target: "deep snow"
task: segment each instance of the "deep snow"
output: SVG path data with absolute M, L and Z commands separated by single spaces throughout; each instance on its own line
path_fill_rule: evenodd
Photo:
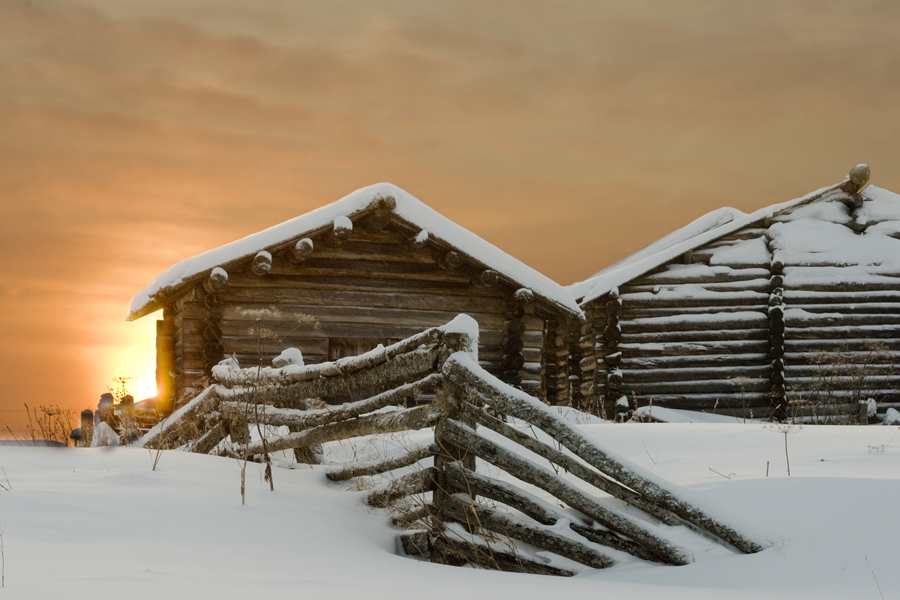
M 384 512 L 361 505 L 362 493 L 326 481 L 323 467 L 275 470 L 275 493 L 262 482 L 260 465 L 249 464 L 247 506 L 240 506 L 239 467 L 234 460 L 169 451 L 162 454 L 157 472 L 152 470 L 155 452 L 133 448 L 63 449 L 0 446 L 0 461 L 13 490 L 0 492 L 0 526 L 4 526 L 5 580 L 4 598 L 41 598 L 71 596 L 78 598 L 247 598 L 255 595 L 328 598 L 521 598 L 576 597 L 704 599 L 709 598 L 880 598 L 876 578 L 886 599 L 900 597 L 900 572 L 895 568 L 900 539 L 900 435 L 881 453 L 897 427 L 808 426 L 789 436 L 792 477 L 786 477 L 783 434 L 758 424 L 578 424 L 584 433 L 661 477 L 691 488 L 691 493 L 772 545 L 757 555 L 739 555 L 713 544 L 689 566 L 671 567 L 628 562 L 568 579 L 492 572 L 428 564 L 395 554 L 395 535 Z M 362 458 L 377 445 L 371 440 L 330 446 L 328 456 L 334 461 L 355 453 Z M 429 438 L 430 431 L 412 435 L 411 442 Z M 387 439 L 378 453 L 395 443 Z

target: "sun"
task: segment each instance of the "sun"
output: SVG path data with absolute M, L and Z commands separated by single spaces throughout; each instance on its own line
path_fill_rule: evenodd
M 98 375 L 102 384 L 101 391 L 108 389 L 117 393 L 121 392 L 120 382 L 124 382 L 125 391 L 134 397 L 135 402 L 157 396 L 156 379 L 156 352 L 155 348 L 156 320 L 152 317 L 160 315 L 152 315 L 133 323 L 122 323 L 109 338 L 115 339 L 115 343 L 105 347 L 102 355 L 98 356 Z
M 135 374 L 133 379 L 126 384 L 127 389 L 132 395 L 136 401 L 156 396 L 157 392 L 155 370 L 149 370 L 142 373 Z

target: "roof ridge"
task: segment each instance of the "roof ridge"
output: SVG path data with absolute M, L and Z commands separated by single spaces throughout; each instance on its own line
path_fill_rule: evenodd
M 554 305 L 577 318 L 583 318 L 583 314 L 571 294 L 561 285 L 433 209 L 398 186 L 388 183 L 379 183 L 358 189 L 338 200 L 258 232 L 180 261 L 165 271 L 132 298 L 128 320 L 134 320 L 161 308 L 165 298 L 185 286 L 192 284 L 217 267 L 225 267 L 249 258 L 262 251 L 278 251 L 295 239 L 318 233 L 334 225 L 335 219 L 360 215 L 387 198 L 394 198 L 395 203 L 391 208 L 392 213 L 402 220 L 427 231 L 429 236 L 467 255 L 471 260 L 497 272 L 515 285 L 528 288 Z
M 774 217 L 821 199 L 832 192 L 840 191 L 855 197 L 868 184 L 870 176 L 870 167 L 863 162 L 852 169 L 841 182 L 824 187 L 792 200 L 768 206 L 686 240 L 636 262 L 626 264 L 622 268 L 607 272 L 602 270 L 598 275 L 571 285 L 568 289 L 586 290 L 582 296 L 574 296 L 581 306 L 625 283 L 643 275 L 661 265 L 687 252 L 719 239 L 759 220 Z M 593 280 L 593 286 L 585 285 Z

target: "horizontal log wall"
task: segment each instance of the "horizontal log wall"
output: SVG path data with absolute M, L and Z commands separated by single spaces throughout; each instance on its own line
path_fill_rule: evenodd
M 622 406 L 613 406 L 613 401 L 647 404 L 748 416 L 786 418 L 812 404 L 851 406 L 855 400 L 875 399 L 881 411 L 900 404 L 900 375 L 895 371 L 900 352 L 900 274 L 887 267 L 841 266 L 837 257 L 832 264 L 824 264 L 820 254 L 782 256 L 774 224 L 796 218 L 789 213 L 765 220 L 696 249 L 592 302 L 593 328 L 607 327 L 603 336 L 598 335 L 594 351 L 598 364 L 596 388 L 607 397 L 607 412 L 621 412 Z M 864 235 L 867 224 L 854 221 L 860 202 L 847 202 L 854 232 Z M 606 314 L 611 309 L 620 311 L 618 317 Z
M 388 344 L 446 323 L 462 312 L 471 315 L 480 326 L 479 360 L 488 371 L 497 375 L 509 370 L 501 365 L 504 354 L 504 324 L 509 318 L 509 304 L 516 289 L 501 278 L 495 285 L 480 284 L 483 268 L 464 262 L 432 242 L 417 248 L 408 242 L 418 232 L 395 220 L 376 232 L 356 224 L 349 239 L 335 246 L 328 246 L 325 234 L 313 238 L 313 254 L 298 264 L 284 251 L 273 254 L 270 269 L 261 276 L 249 268 L 229 269 L 227 287 L 216 294 L 221 315 L 221 342 L 226 356 L 234 356 L 242 366 L 266 365 L 286 347 L 300 348 L 308 365 L 366 351 L 378 343 Z M 175 358 L 179 389 L 195 387 L 204 374 L 208 310 L 205 290 L 199 285 L 174 302 Z M 534 307 L 525 307 L 521 337 L 519 385 L 530 393 L 540 394 L 544 318 L 535 315 Z
M 768 261 L 759 259 L 726 266 L 708 264 L 713 251 L 741 243 L 763 243 L 765 229 L 752 228 L 738 232 L 699 249 L 621 287 L 614 293 L 595 300 L 591 308 L 594 330 L 605 333 L 597 335 L 594 350 L 597 366 L 595 389 L 600 397 L 605 397 L 605 412 L 607 417 L 650 404 L 666 407 L 759 417 L 767 416 L 772 413 L 769 316 L 767 311 L 772 284 Z
M 882 410 L 900 401 L 900 374 L 896 370 L 900 349 L 900 277 L 895 282 L 861 282 L 858 268 L 787 266 L 785 270 L 785 374 L 787 394 L 792 406 L 799 410 L 806 404 L 842 404 L 848 401 L 875 399 Z

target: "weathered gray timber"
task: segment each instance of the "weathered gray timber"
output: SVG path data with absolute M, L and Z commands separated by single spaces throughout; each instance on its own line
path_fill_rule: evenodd
M 472 375 L 471 368 L 456 360 L 448 360 L 444 367 L 443 372 L 446 380 L 475 390 L 482 396 L 490 399 L 492 407 L 502 414 L 514 416 L 542 429 L 580 458 L 609 477 L 639 493 L 650 502 L 671 512 L 722 539 L 744 552 L 753 553 L 762 550 L 762 546 L 725 523 L 706 513 L 700 508 L 680 498 L 678 494 L 640 473 L 634 465 L 627 466 L 576 431 L 570 428 L 556 416 L 543 409 L 488 383 L 484 378 Z
M 449 496 L 446 508 L 448 515 L 470 528 L 477 530 L 482 529 L 523 541 L 545 549 L 590 567 L 601 569 L 614 565 L 614 561 L 596 550 L 578 541 L 565 537 L 539 525 L 533 525 L 522 520 L 498 512 L 474 502 L 470 502 L 467 496 L 460 494 Z
M 600 548 L 610 547 L 646 561 L 685 565 L 694 557 L 667 538 L 671 528 L 687 522 L 748 552 L 759 548 L 732 529 L 689 504 L 671 488 L 648 479 L 568 426 L 537 400 L 485 371 L 477 361 L 477 324 L 462 315 L 446 326 L 426 331 L 379 350 L 305 367 L 289 363 L 289 354 L 279 360 L 280 367 L 240 369 L 233 361 L 223 361 L 212 373 L 219 380 L 173 418 L 167 429 L 144 441 L 160 444 L 174 432 L 193 431 L 193 437 L 179 434 L 178 442 L 198 452 L 208 452 L 245 460 L 288 449 L 306 449 L 323 443 L 369 435 L 435 427 L 433 443 L 419 444 L 389 457 L 330 469 L 326 475 L 332 482 L 382 474 L 384 480 L 364 495 L 368 505 L 395 510 L 394 524 L 416 530 L 401 536 L 401 543 L 408 553 L 425 554 L 434 562 L 476 564 L 487 568 L 556 575 L 573 575 L 572 569 L 538 563 L 515 549 L 520 541 L 592 568 L 606 568 L 613 562 Z M 530 422 L 576 455 L 565 453 L 494 416 L 502 412 Z M 536 486 L 564 510 L 510 482 L 476 472 L 478 460 L 487 461 L 515 480 Z M 362 392 L 366 398 L 328 407 L 320 397 L 304 398 L 305 393 L 345 393 Z M 576 486 L 562 472 L 545 468 L 515 451 L 517 446 L 541 456 L 590 486 Z M 262 424 L 290 427 L 291 433 L 250 441 L 250 424 L 262 435 Z M 636 518 L 596 494 L 611 496 L 659 520 Z M 480 423 L 515 444 L 511 450 L 475 431 Z M 520 329 L 514 309 L 509 312 L 507 333 Z M 404 406 L 427 397 L 427 403 L 409 409 Z M 479 503 L 479 497 L 494 501 L 492 508 Z M 522 517 L 505 513 L 503 507 L 520 512 Z M 508 341 L 506 351 L 518 345 Z M 432 458 L 433 466 L 421 464 Z M 392 405 L 397 410 L 381 412 Z
M 668 525 L 677 525 L 682 523 L 670 513 L 646 501 L 638 494 L 612 480 L 605 477 L 562 452 L 513 427 L 481 410 L 470 405 L 466 407 L 465 414 L 478 423 L 493 430 L 527 449 L 561 467 L 573 475 L 602 491 L 648 513 Z M 477 391 L 470 391 L 478 405 L 485 406 L 485 399 L 489 403 L 490 399 L 480 395 Z
M 336 481 L 345 481 L 356 477 L 377 475 L 401 468 L 413 465 L 424 459 L 434 456 L 440 452 L 440 447 L 433 443 L 414 448 L 405 453 L 385 459 L 360 463 L 351 463 L 347 465 L 329 470 L 326 475 L 329 480 Z
M 642 259 L 629 275 L 617 278 L 614 268 L 574 287 L 588 292 L 578 299 L 596 334 L 593 354 L 599 369 L 581 374 L 571 385 L 594 390 L 595 400 L 605 401 L 599 413 L 609 418 L 624 417 L 639 404 L 763 417 L 788 418 L 791 404 L 811 401 L 832 403 L 824 387 L 838 394 L 853 389 L 876 400 L 880 411 L 900 399 L 900 383 L 887 375 L 900 351 L 900 271 L 887 256 L 892 245 L 900 246 L 891 232 L 900 222 L 900 197 L 883 190 L 865 191 L 867 167 L 858 166 L 845 181 L 799 199 L 730 220 L 711 214 L 710 229 L 704 234 L 677 232 L 678 247 Z M 842 373 L 845 364 L 866 365 L 866 376 L 849 377 Z M 816 364 L 816 374 L 802 366 Z M 591 406 L 591 399 L 584 398 L 582 407 Z M 615 364 L 605 359 L 616 355 Z
M 437 478 L 437 470 L 433 467 L 429 467 L 408 474 L 398 479 L 389 482 L 385 485 L 372 490 L 367 494 L 366 503 L 371 506 L 380 507 L 387 507 L 392 502 L 413 495 L 433 491 L 435 487 Z
M 323 443 L 379 433 L 412 431 L 434 426 L 440 415 L 440 411 L 430 404 L 418 407 L 384 414 L 370 415 L 354 419 L 327 424 L 266 441 L 269 452 L 297 448 L 303 448 Z M 249 455 L 261 454 L 264 450 L 263 441 L 249 444 L 243 452 Z
M 609 528 L 631 538 L 667 562 L 678 565 L 688 564 L 691 560 L 684 552 L 665 540 L 651 533 L 623 514 L 619 514 L 597 502 L 592 498 L 567 482 L 557 477 L 555 473 L 519 456 L 480 436 L 466 426 L 455 421 L 448 420 L 441 438 L 466 449 L 523 481 L 541 488 L 574 508 L 580 512 Z
M 489 245 L 421 205 L 419 201 L 391 186 L 373 186 L 365 203 L 340 201 L 330 208 L 338 217 L 327 224 L 310 214 L 280 226 L 283 239 L 266 232 L 241 241 L 246 252 L 219 249 L 212 253 L 223 256 L 221 264 L 194 272 L 190 260 L 168 286 L 149 286 L 140 303 L 132 306 L 131 320 L 163 307 L 164 313 L 157 346 L 161 397 L 170 400 L 199 391 L 212 366 L 224 357 L 234 357 L 244 366 L 266 365 L 286 347 L 300 348 L 307 364 L 327 362 L 406 338 L 427 327 L 439 326 L 461 313 L 469 314 L 480 324 L 482 361 L 491 373 L 530 382 L 523 386 L 538 392 L 544 324 L 551 319 L 563 322 L 580 318 L 580 312 L 562 288 L 523 265 L 511 263 L 506 255 L 496 264 L 497 253 Z M 513 304 L 524 330 L 516 333 L 532 356 L 508 356 L 500 344 L 509 336 L 501 331 Z M 445 229 L 455 238 L 473 242 L 458 248 L 440 236 Z M 259 238 L 260 247 L 249 249 L 250 238 Z M 174 375 L 171 382 L 163 381 L 169 372 Z M 427 223 L 416 220 L 427 212 Z M 549 295 L 540 291 L 555 288 Z

